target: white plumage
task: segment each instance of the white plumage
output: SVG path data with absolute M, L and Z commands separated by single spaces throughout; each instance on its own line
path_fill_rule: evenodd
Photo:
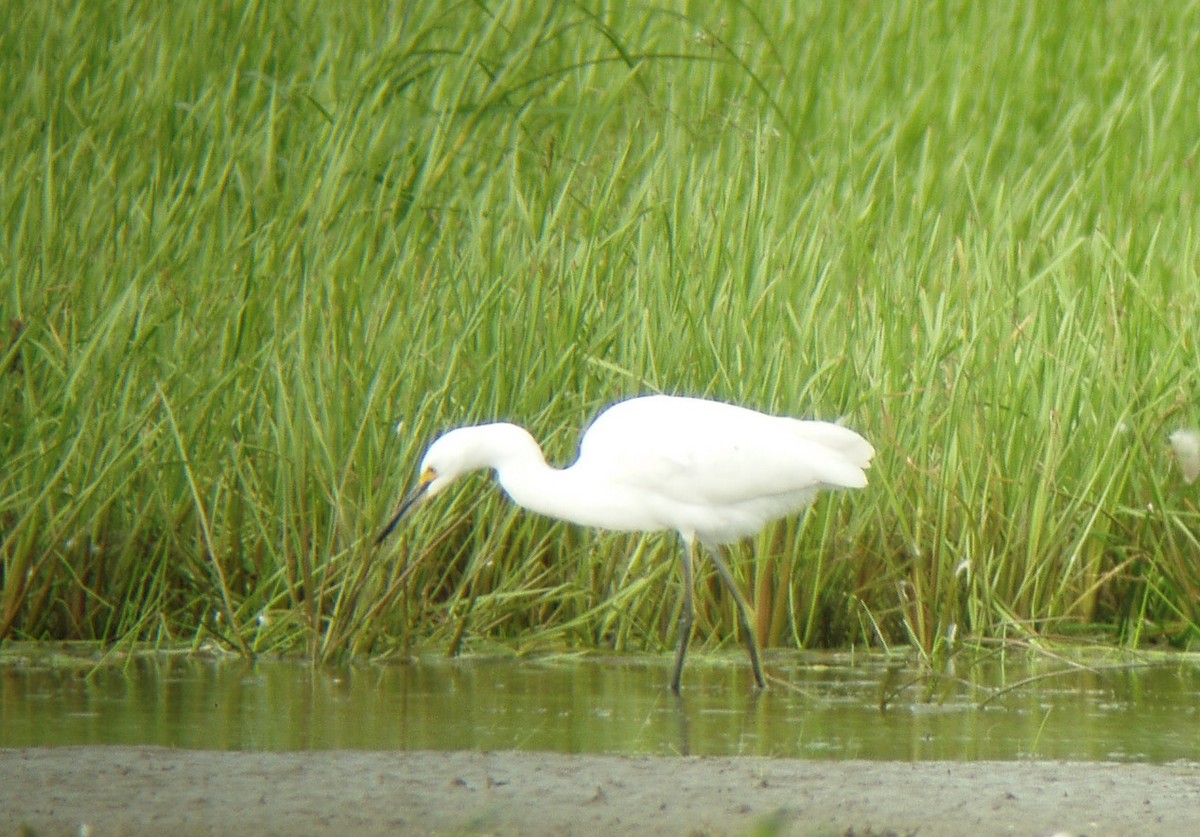
M 692 622 L 691 548 L 697 541 L 707 548 L 738 606 L 740 620 L 758 684 L 765 685 L 743 599 L 716 547 L 756 533 L 767 523 L 797 511 L 811 501 L 820 489 L 863 488 L 874 449 L 862 436 L 838 424 L 773 416 L 712 400 L 656 395 L 621 401 L 601 413 L 583 435 L 577 462 L 562 470 L 548 466 L 536 441 L 522 428 L 505 422 L 453 429 L 435 440 L 424 456 L 419 481 L 376 542 L 382 542 L 411 508 L 442 491 L 461 474 L 484 468 L 493 469 L 502 488 L 520 506 L 548 516 L 588 526 L 617 531 L 678 530 L 684 542 L 684 596 L 680 619 L 680 640 L 672 686 L 677 692 Z

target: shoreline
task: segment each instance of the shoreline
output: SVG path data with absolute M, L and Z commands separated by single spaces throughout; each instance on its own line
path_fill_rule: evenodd
M 711 834 L 998 835 L 1019 834 L 1132 835 L 1186 833 L 1194 828 L 1200 805 L 1200 764 L 1089 763 L 1038 761 L 984 762 L 813 761 L 759 757 L 639 757 L 526 752 L 340 751 L 236 752 L 119 746 L 70 746 L 0 750 L 0 831 L 4 833 L 119 835 L 144 833 L 298 835 L 344 832 L 359 834 Z

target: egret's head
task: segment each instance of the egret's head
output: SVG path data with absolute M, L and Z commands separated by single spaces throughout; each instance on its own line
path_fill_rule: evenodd
M 395 515 L 376 540 L 376 545 L 384 541 L 406 515 L 442 491 L 461 476 L 476 470 L 500 467 L 507 457 L 518 451 L 527 451 L 530 444 L 537 451 L 537 445 L 525 430 L 514 425 L 501 423 L 466 427 L 451 430 L 435 440 L 426 451 L 421 463 L 417 482 L 402 501 Z

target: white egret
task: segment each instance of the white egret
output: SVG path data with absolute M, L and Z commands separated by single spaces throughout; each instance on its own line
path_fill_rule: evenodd
M 504 491 L 519 506 L 553 518 L 612 531 L 677 531 L 682 539 L 682 603 L 678 622 L 679 638 L 671 687 L 677 694 L 694 619 L 692 549 L 697 542 L 705 548 L 734 599 L 757 685 L 765 688 L 756 640 L 747 614 L 747 606 L 718 547 L 757 533 L 767 523 L 807 506 L 819 489 L 863 488 L 874 449 L 862 436 L 838 424 L 773 416 L 729 404 L 702 399 L 656 395 L 621 401 L 600 414 L 582 437 L 576 463 L 562 470 L 548 466 L 537 442 L 525 429 L 510 423 L 495 423 L 453 429 L 433 441 L 422 460 L 419 479 L 375 542 L 381 544 L 411 509 L 436 495 L 465 473 L 491 468 Z
M 1174 431 L 1168 438 L 1186 483 L 1190 485 L 1200 476 L 1200 432 L 1191 428 L 1185 428 Z

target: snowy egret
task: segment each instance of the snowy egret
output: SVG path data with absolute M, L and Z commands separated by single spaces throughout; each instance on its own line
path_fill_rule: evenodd
M 433 441 L 422 460 L 419 479 L 375 542 L 380 545 L 411 510 L 436 495 L 465 473 L 491 468 L 504 491 L 519 506 L 553 518 L 612 531 L 677 531 L 683 540 L 682 599 L 678 625 L 679 638 L 671 687 L 677 694 L 694 618 L 692 555 L 695 542 L 704 547 L 734 599 L 757 685 L 765 688 L 756 640 L 747 613 L 747 606 L 718 547 L 755 534 L 767 523 L 807 506 L 819 489 L 863 488 L 874 449 L 860 434 L 838 424 L 774 416 L 712 400 L 656 395 L 621 401 L 601 413 L 583 435 L 576 463 L 562 470 L 547 465 L 541 447 L 525 429 L 510 423 L 495 423 L 453 429 Z

